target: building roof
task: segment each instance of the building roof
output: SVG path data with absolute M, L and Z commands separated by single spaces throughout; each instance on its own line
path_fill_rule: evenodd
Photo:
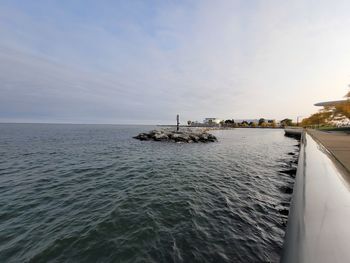
M 348 101 L 346 100 L 339 100 L 335 101 L 321 102 L 314 104 L 314 106 L 332 106 Z

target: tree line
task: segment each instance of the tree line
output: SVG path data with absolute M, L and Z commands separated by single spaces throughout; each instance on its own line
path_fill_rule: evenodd
M 206 124 L 202 124 L 197 122 L 188 121 L 188 125 L 191 126 L 212 126 L 229 127 L 233 128 L 240 127 L 246 127 L 257 128 L 255 127 L 264 128 L 274 128 L 278 127 L 291 126 L 295 125 L 292 121 L 292 120 L 287 118 L 283 120 L 282 119 L 278 125 L 275 120 L 270 120 L 263 118 L 259 118 L 258 122 L 248 121 L 244 120 L 240 122 L 238 122 L 233 119 L 229 119 L 221 121 L 219 124 L 213 123 Z
M 265 128 L 269 127 L 273 128 L 277 127 L 276 121 L 274 120 L 267 120 L 263 118 L 258 119 L 258 123 L 250 121 L 250 122 L 244 120 L 241 122 L 236 122 L 232 119 L 231 121 L 230 119 L 220 122 L 220 126 L 225 127 L 250 127 L 254 128 L 257 127 L 261 127 Z

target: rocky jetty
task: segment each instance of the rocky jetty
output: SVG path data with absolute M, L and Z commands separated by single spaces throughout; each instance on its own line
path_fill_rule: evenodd
M 213 142 L 217 141 L 217 139 L 214 135 L 210 134 L 205 131 L 196 132 L 194 131 L 173 131 L 157 130 L 153 130 L 147 133 L 141 133 L 134 137 L 133 138 L 143 141 L 165 141 L 172 142 L 193 143 L 197 143 L 201 142 L 205 143 L 208 142 Z

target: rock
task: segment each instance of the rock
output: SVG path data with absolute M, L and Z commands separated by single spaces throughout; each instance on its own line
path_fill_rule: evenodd
M 281 215 L 288 216 L 289 212 L 289 210 L 287 209 L 279 209 L 279 212 Z
M 292 194 L 293 193 L 293 189 L 291 187 L 287 186 L 283 186 L 281 187 L 280 188 L 281 192 L 288 194 Z
M 167 141 L 171 142 L 188 143 L 209 142 L 213 142 L 217 141 L 217 138 L 213 135 L 206 132 L 201 132 L 183 131 L 179 132 L 175 131 L 153 130 L 148 133 L 141 133 L 133 138 L 143 141 L 153 140 L 156 141 Z
M 216 141 L 217 140 L 215 136 L 211 134 L 208 134 L 208 140 L 212 142 Z
M 170 138 L 176 141 L 181 135 L 177 133 L 171 133 L 169 136 Z
M 151 139 L 148 134 L 144 133 L 140 133 L 140 134 L 132 138 L 138 139 L 142 141 L 149 140 Z
M 190 138 L 189 136 L 185 134 L 181 134 L 178 138 L 180 141 L 187 142 L 191 139 Z
M 159 141 L 167 141 L 169 139 L 167 135 L 164 133 L 156 133 L 153 137 L 154 140 Z
M 209 138 L 207 133 L 202 133 L 201 135 L 200 133 L 199 140 L 199 141 L 204 142 L 210 141 L 209 140 Z
M 148 134 L 153 136 L 158 133 L 160 133 L 162 132 L 157 130 L 153 130 L 148 133 Z
M 198 142 L 199 140 L 199 136 L 198 136 L 194 134 L 190 134 L 190 137 L 193 142 Z
M 280 170 L 279 172 L 290 175 L 291 176 L 294 178 L 296 174 L 297 170 L 297 168 L 295 167 L 290 168 L 292 169 L 288 169 Z

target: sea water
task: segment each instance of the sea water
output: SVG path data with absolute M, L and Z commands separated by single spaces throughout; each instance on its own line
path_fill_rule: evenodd
M 29 124 L 0 124 L 0 262 L 228 262 L 278 262 L 283 244 L 287 215 L 280 212 L 287 209 L 292 194 L 284 189 L 291 189 L 294 180 L 290 175 L 279 172 L 289 166 L 298 150 L 296 140 L 285 137 L 282 129 L 238 129 L 211 131 L 218 139 L 217 143 L 184 144 L 164 142 L 139 141 L 131 138 L 141 132 L 146 132 L 156 127 L 148 126 Z

